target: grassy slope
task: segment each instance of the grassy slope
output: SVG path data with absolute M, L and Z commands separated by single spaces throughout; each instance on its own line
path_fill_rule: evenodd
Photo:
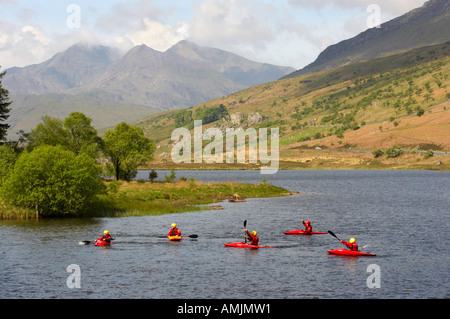
M 268 184 L 249 184 L 229 182 L 225 183 L 206 183 L 194 181 L 181 181 L 170 183 L 154 182 L 156 183 L 132 181 L 133 182 L 121 182 L 117 192 L 110 192 L 106 195 L 100 197 L 100 201 L 92 207 L 92 213 L 87 213 L 94 216 L 128 216 L 157 215 L 190 211 L 207 210 L 211 210 L 212 208 L 197 206 L 207 204 L 216 203 L 230 198 L 233 194 L 237 193 L 243 198 L 251 198 L 285 196 L 291 193 L 285 189 Z
M 409 152 L 429 148 L 439 151 L 450 151 L 450 106 L 449 102 L 450 82 L 450 43 L 412 50 L 406 53 L 364 62 L 334 70 L 259 85 L 234 94 L 199 105 L 193 108 L 208 107 L 224 104 L 230 114 L 240 112 L 246 114 L 257 112 L 264 116 L 264 121 L 253 127 L 280 127 L 280 145 L 281 167 L 286 168 L 421 168 L 450 169 L 450 161 L 436 152 L 434 157 L 425 160 L 421 153 L 403 155 L 394 159 L 388 159 L 384 156 L 375 160 L 371 152 L 375 147 L 384 149 L 394 146 L 400 146 Z M 143 127 L 146 134 L 158 143 L 157 160 L 152 166 L 160 168 L 170 166 L 170 134 L 175 127 L 174 116 L 178 111 L 171 111 L 146 118 L 134 124 Z M 191 169 L 199 166 L 205 168 L 210 165 L 190 165 Z M 419 117 L 417 111 L 424 109 L 423 115 Z M 241 125 L 246 128 L 245 120 Z M 354 150 L 364 150 L 358 153 Z

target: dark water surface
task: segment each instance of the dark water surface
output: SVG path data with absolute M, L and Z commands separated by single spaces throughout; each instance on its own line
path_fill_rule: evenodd
M 244 203 L 221 203 L 225 210 L 218 210 L 157 216 L 68 220 L 42 220 L 37 222 L 0 221 L 0 298 L 165 298 L 213 299 L 270 298 L 274 299 L 325 298 L 403 298 L 449 298 L 449 246 L 450 172 L 418 171 L 280 171 L 275 175 L 260 175 L 259 171 L 177 171 L 177 177 L 193 177 L 197 180 L 214 182 L 227 181 L 259 183 L 265 178 L 272 184 L 291 190 L 306 193 L 279 198 L 251 199 Z M 310 236 L 286 236 L 281 232 L 301 228 L 301 218 L 312 220 L 313 230 L 320 231 L 332 230 L 343 241 L 355 236 L 361 250 L 377 254 L 377 257 L 340 257 L 329 255 L 326 250 L 344 247 L 330 234 Z M 223 247 L 223 243 L 243 241 L 243 220 L 248 220 L 249 231 L 257 230 L 261 245 L 272 245 L 278 248 L 253 250 Z M 83 240 L 93 240 L 101 235 L 104 229 L 108 229 L 116 239 L 115 244 L 108 248 L 78 244 Z M 173 222 L 178 224 L 184 235 L 199 234 L 198 239 L 185 238 L 180 242 L 169 242 L 164 238 Z M 80 288 L 68 288 L 67 280 L 73 273 L 66 268 L 74 264 L 80 268 Z M 379 288 L 369 288 L 367 282 L 372 273 L 370 265 L 379 266 L 379 275 Z M 137 178 L 148 178 L 148 171 L 141 171 Z

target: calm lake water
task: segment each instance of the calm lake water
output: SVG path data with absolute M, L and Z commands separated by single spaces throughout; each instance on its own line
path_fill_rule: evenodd
M 0 221 L 0 298 L 79 299 L 127 298 L 194 299 L 239 299 L 244 298 L 283 299 L 321 298 L 386 299 L 449 298 L 449 242 L 450 172 L 420 171 L 280 171 L 274 175 L 260 175 L 259 171 L 177 171 L 177 177 L 193 177 L 197 180 L 215 182 L 228 181 L 260 183 L 263 178 L 275 185 L 306 193 L 277 198 L 250 199 L 243 203 L 222 203 L 224 210 L 217 210 L 157 216 L 68 220 L 43 220 L 36 222 Z M 377 257 L 341 257 L 329 255 L 326 250 L 344 247 L 337 239 L 328 234 L 311 236 L 286 236 L 281 232 L 301 228 L 301 218 L 311 220 L 314 231 L 332 230 L 340 239 L 356 238 L 361 250 L 377 254 Z M 261 245 L 271 245 L 277 248 L 253 250 L 223 247 L 223 243 L 243 241 L 243 220 L 248 220 L 248 230 L 257 230 Z M 114 245 L 108 248 L 78 244 L 83 240 L 93 240 L 101 235 L 104 229 L 108 229 L 116 239 Z M 199 234 L 198 239 L 185 238 L 180 242 L 169 242 L 164 238 L 173 222 L 177 223 L 184 235 Z M 80 270 L 80 288 L 69 288 L 67 281 L 73 275 L 69 265 L 77 265 Z M 148 178 L 148 171 L 140 171 L 138 178 Z M 368 288 L 368 279 L 380 287 Z M 379 272 L 372 273 L 372 265 L 377 265 Z M 161 180 L 165 172 L 158 172 Z

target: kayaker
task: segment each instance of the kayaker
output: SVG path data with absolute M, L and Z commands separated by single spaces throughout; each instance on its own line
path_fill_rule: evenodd
M 303 219 L 301 220 L 303 224 L 305 227 L 305 228 L 304 232 L 310 234 L 311 234 L 312 230 L 311 222 L 308 219 L 305 223 L 304 221 Z
M 176 223 L 172 223 L 171 228 L 171 229 L 168 234 L 168 237 L 173 236 L 181 236 L 181 231 L 177 228 L 177 224 Z
M 246 228 L 245 231 L 245 237 L 250 240 L 252 245 L 258 245 L 259 241 L 259 238 L 257 237 L 257 233 L 256 231 L 252 231 L 251 234 Z
M 108 230 L 106 230 L 102 233 L 104 234 L 99 238 L 98 237 L 97 241 L 104 241 L 108 243 L 110 243 L 112 239 L 112 237 L 110 235 Z
M 358 245 L 355 240 L 355 238 L 350 238 L 349 242 L 343 241 L 344 240 L 340 241 L 346 246 L 350 249 L 348 250 L 354 251 L 358 251 Z

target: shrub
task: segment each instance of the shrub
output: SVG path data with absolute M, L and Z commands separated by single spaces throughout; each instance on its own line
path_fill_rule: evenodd
M 170 175 L 164 174 L 164 181 L 167 182 L 174 182 L 176 177 L 175 172 L 175 171 L 173 168 Z
M 197 109 L 196 112 L 196 119 L 201 119 L 203 125 L 213 122 L 214 122 L 227 115 L 228 115 L 228 112 L 226 108 L 223 104 L 218 105 L 220 106 L 215 107 L 211 107 L 203 109 Z
M 388 158 L 394 158 L 399 156 L 403 154 L 403 150 L 401 150 L 397 145 L 386 150 L 385 153 Z
M 424 157 L 426 159 L 427 159 L 434 156 L 434 152 L 431 150 L 429 150 L 425 152 Z
M 419 117 L 423 115 L 425 111 L 423 108 L 419 107 L 417 110 L 416 116 L 417 115 Z
M 373 151 L 372 154 L 373 154 L 375 158 L 377 158 L 383 155 L 384 153 L 381 149 L 377 149 Z
M 48 217 L 81 215 L 98 193 L 104 192 L 105 187 L 100 177 L 102 170 L 91 157 L 85 154 L 76 155 L 71 151 L 65 150 L 60 146 L 46 146 L 36 147 L 31 153 L 26 152 L 21 155 L 15 164 L 14 168 L 5 181 L 1 190 L 2 197 L 11 204 L 25 208 L 33 208 L 42 216 Z

